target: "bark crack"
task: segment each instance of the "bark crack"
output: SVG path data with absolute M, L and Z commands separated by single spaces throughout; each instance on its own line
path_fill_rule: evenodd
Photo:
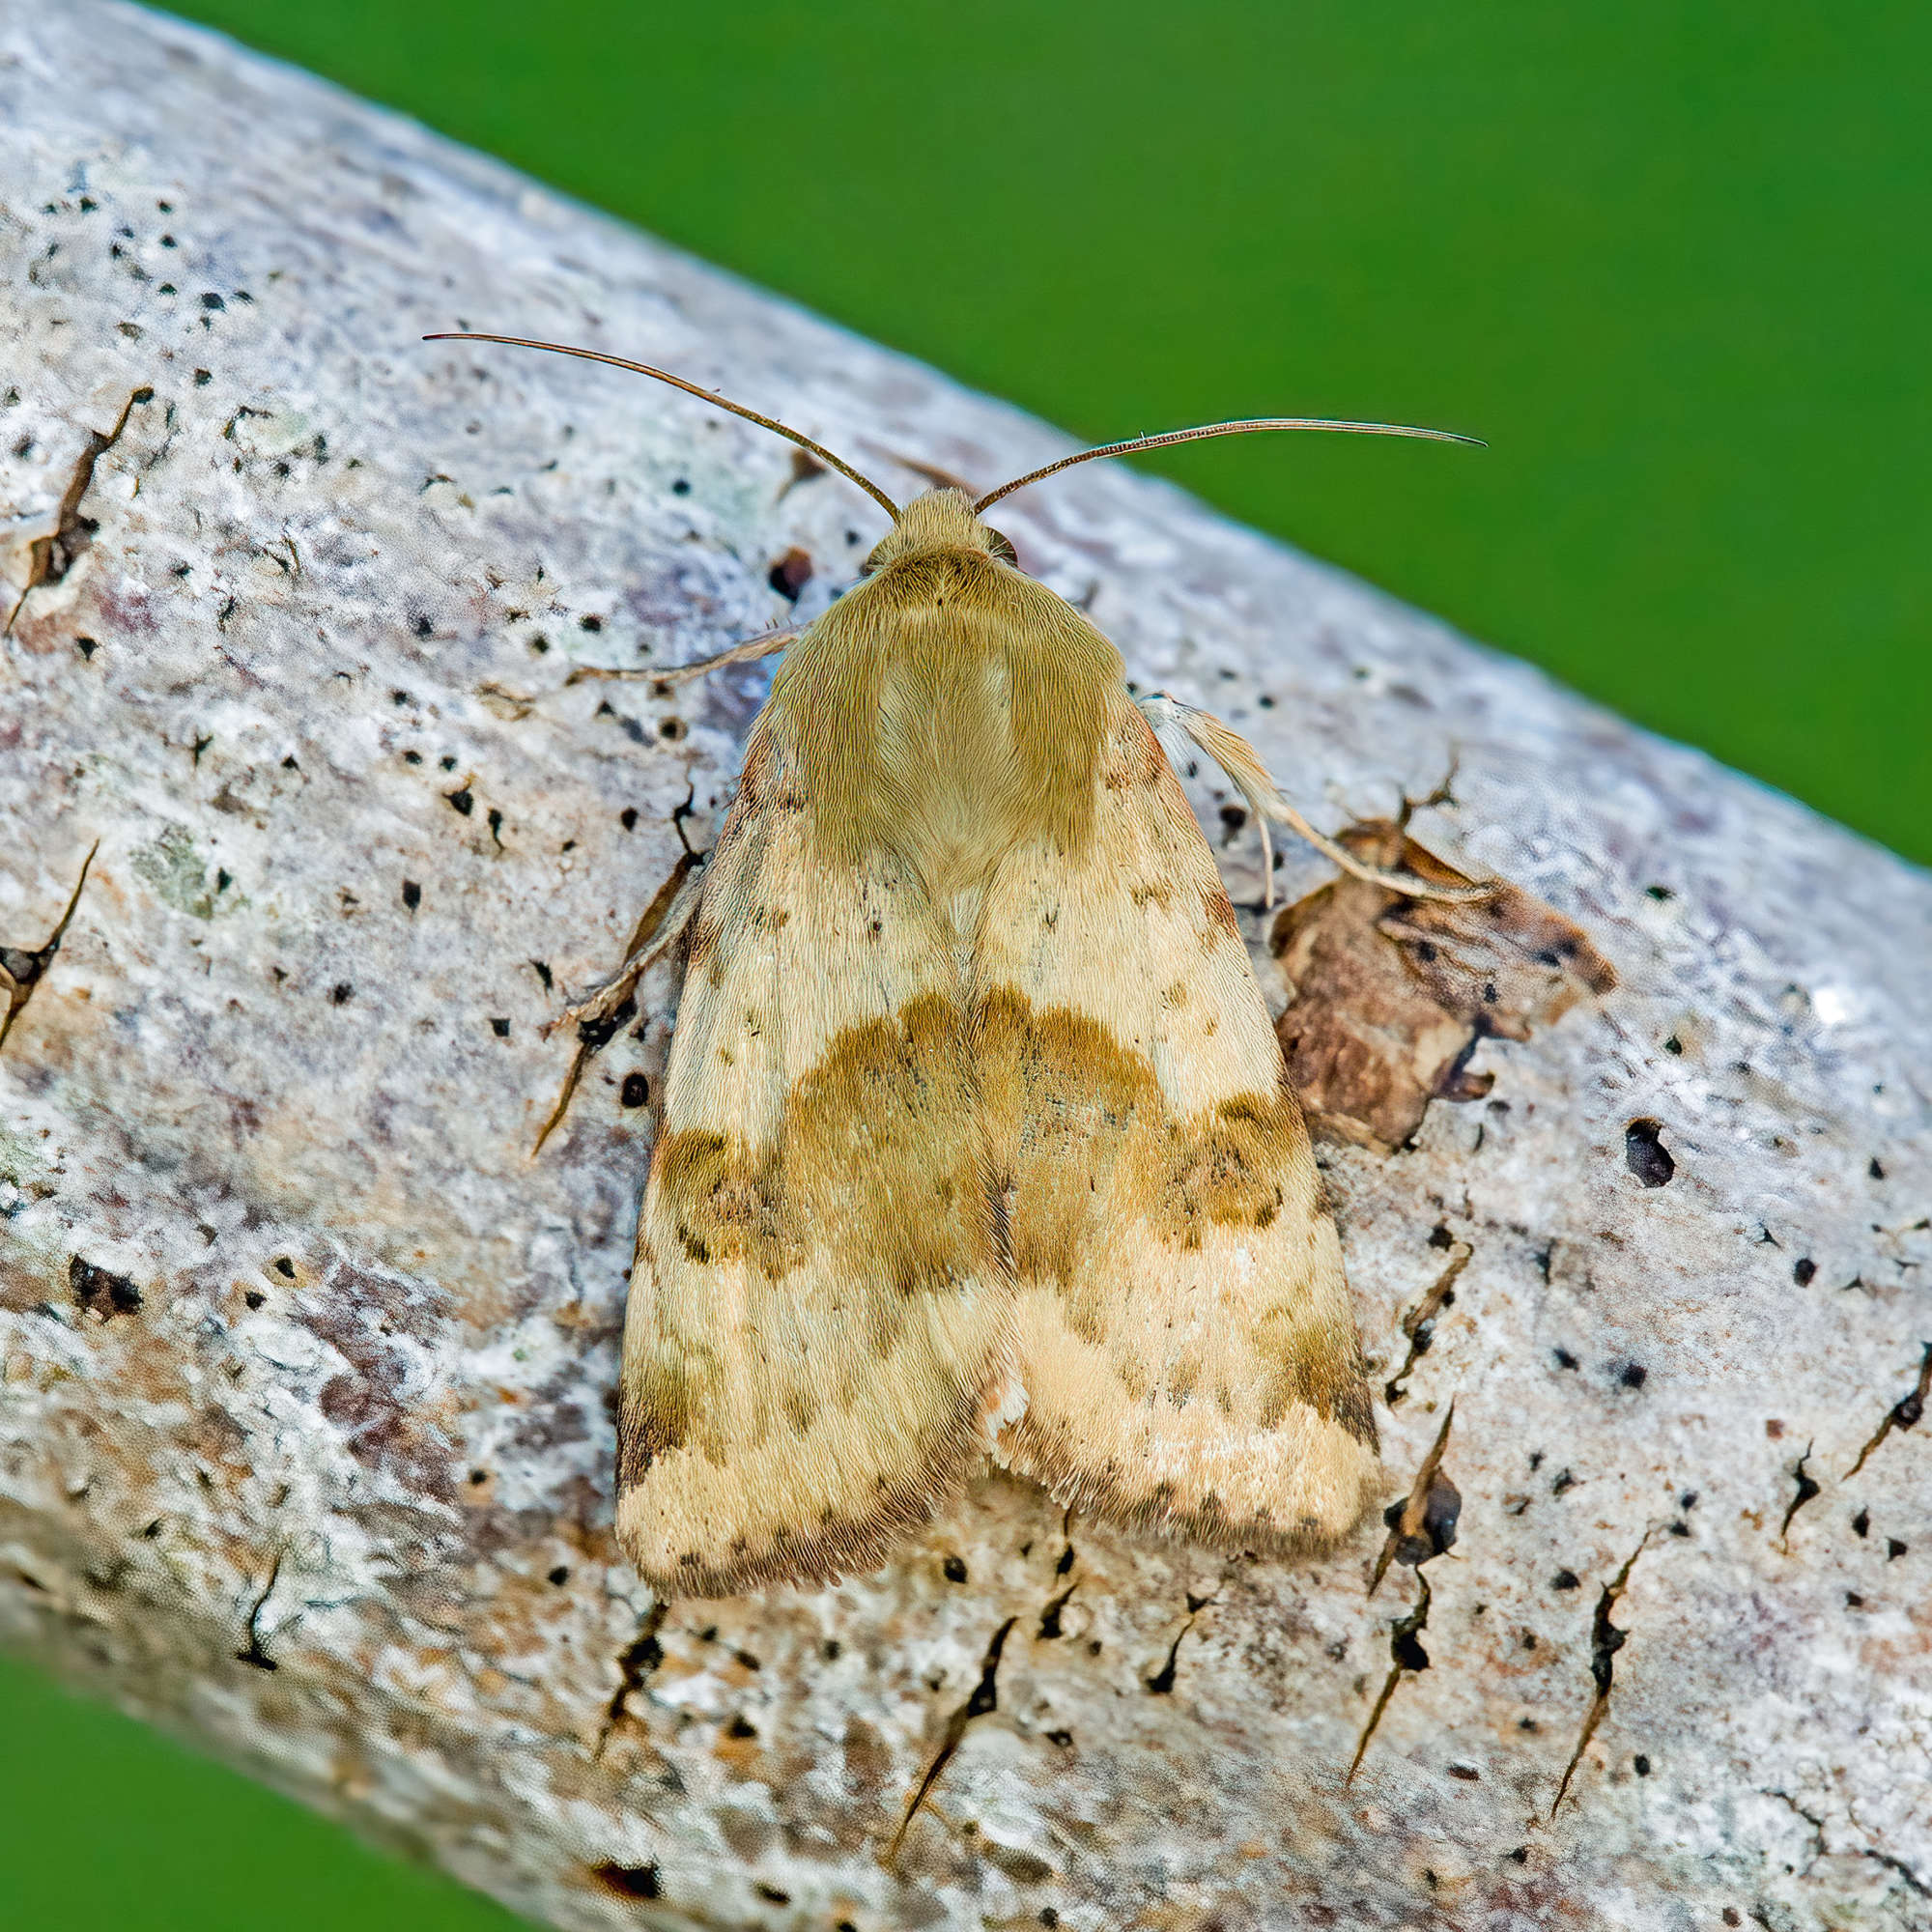
M 29 563 L 27 578 L 1 635 L 10 637 L 29 596 L 40 587 L 61 582 L 91 542 L 99 524 L 80 515 L 79 507 L 91 488 L 99 460 L 121 439 L 134 406 L 153 400 L 154 389 L 144 386 L 132 391 L 110 432 L 90 431 L 70 474 L 69 481 L 56 509 L 54 529 L 46 536 L 33 540 L 28 546 Z
M 87 854 L 66 906 L 49 937 L 38 949 L 21 949 L 0 946 L 0 994 L 6 1001 L 5 1012 L 0 1014 L 0 1047 L 4 1044 L 13 1025 L 46 974 L 76 911 L 99 843 L 98 838 Z
M 620 1681 L 609 1703 L 593 1752 L 593 1761 L 600 1760 L 616 1727 L 629 1716 L 628 1701 L 632 1693 L 641 1691 L 663 1661 L 664 1653 L 658 1637 L 668 1612 L 668 1605 L 658 1603 L 646 1613 L 634 1639 L 617 1658 Z
M 263 1671 L 273 1672 L 280 1668 L 277 1661 L 269 1656 L 263 1644 L 260 1630 L 260 1618 L 276 1586 L 285 1552 L 278 1549 L 274 1555 L 267 1581 L 250 1607 L 245 1626 L 245 1644 L 234 1653 L 238 1660 Z
M 1390 1625 L 1391 1667 L 1362 1733 L 1344 1783 L 1350 1784 L 1402 1677 L 1431 1668 L 1431 1661 L 1419 1637 L 1427 1625 L 1432 1597 L 1430 1583 L 1418 1567 L 1416 1578 L 1420 1594 L 1412 1609 Z
M 1611 1623 L 1610 1613 L 1626 1592 L 1631 1574 L 1648 1543 L 1650 1531 L 1647 1527 L 1639 1544 L 1602 1591 L 1593 1618 L 1590 1669 L 1597 1690 L 1550 1809 L 1552 1819 L 1562 1803 L 1583 1754 L 1607 1711 L 1614 1675 L 1614 1659 L 1628 1639 L 1628 1633 Z
M 895 1859 L 909 1828 L 948 1763 L 956 1751 L 971 1721 L 997 1710 L 997 1671 L 1006 1640 L 1018 1619 L 1010 1616 L 994 1632 L 983 1661 L 981 1677 L 971 1695 L 949 1716 L 939 1746 L 909 1803 L 889 1848 L 888 1862 Z
M 1923 1417 L 1928 1396 L 1932 1391 L 1932 1341 L 1922 1344 L 1922 1355 L 1915 1386 L 1889 1409 L 1877 1430 L 1863 1446 L 1856 1462 L 1847 1472 L 1845 1480 L 1857 1475 L 1869 1458 L 1894 1429 L 1911 1429 Z
M 1473 1250 L 1469 1242 L 1459 1240 L 1452 1244 L 1448 1261 L 1438 1276 L 1401 1323 L 1401 1329 L 1410 1345 L 1403 1366 L 1385 1385 L 1385 1400 L 1392 1408 L 1407 1394 L 1404 1384 L 1432 1345 L 1436 1320 L 1444 1308 L 1453 1305 L 1455 1284 L 1472 1257 Z
M 1185 1621 L 1176 1635 L 1161 1668 L 1145 1680 L 1147 1690 L 1153 1694 L 1162 1695 L 1172 1693 L 1176 1681 L 1179 1650 L 1185 1637 L 1194 1628 L 1201 1610 L 1212 1602 L 1212 1596 L 1196 1597 L 1189 1592 L 1186 1599 L 1188 1614 Z
M 1393 1561 L 1415 1568 L 1454 1546 L 1461 1503 L 1460 1490 L 1439 1468 L 1454 1421 L 1455 1404 L 1452 1400 L 1434 1442 L 1419 1469 L 1407 1496 L 1383 1512 L 1388 1533 L 1378 1558 L 1367 1594 L 1373 1596 Z
M 1797 1513 L 1821 1493 L 1821 1486 L 1808 1472 L 1806 1465 L 1814 1445 L 1807 1443 L 1806 1449 L 1799 1459 L 1793 1470 L 1795 1489 L 1793 1497 L 1782 1517 L 1779 1532 L 1779 1546 L 1788 1551 L 1788 1530 Z

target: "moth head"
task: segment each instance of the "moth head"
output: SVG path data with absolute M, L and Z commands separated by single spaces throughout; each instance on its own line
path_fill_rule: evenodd
M 960 488 L 936 488 L 910 501 L 897 512 L 892 531 L 870 552 L 862 568 L 867 576 L 907 555 L 937 551 L 976 551 L 1016 567 L 1016 555 L 1010 540 L 980 520 L 971 497 Z

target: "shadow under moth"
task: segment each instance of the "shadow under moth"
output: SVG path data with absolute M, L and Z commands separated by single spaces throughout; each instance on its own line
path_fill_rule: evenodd
M 1376 1426 L 1340 1250 L 1294 1091 L 1219 871 L 1156 729 L 1180 732 L 1226 770 L 1261 825 L 1289 824 L 1350 872 L 1426 898 L 1481 895 L 1378 871 L 1301 820 L 1244 741 L 1217 720 L 1163 696 L 1135 699 L 1118 648 L 1079 611 L 1026 574 L 982 513 L 996 500 L 1074 462 L 1204 437 L 1296 427 L 1468 440 L 1391 425 L 1269 419 L 1210 425 L 1081 452 L 980 497 L 939 486 L 903 506 L 810 439 L 663 371 L 561 345 L 461 335 L 567 353 L 654 376 L 784 436 L 870 494 L 893 519 L 856 587 L 803 630 L 767 633 L 685 672 L 786 651 L 750 738 L 740 785 L 707 867 L 684 879 L 646 953 L 635 954 L 602 1001 L 688 932 L 688 961 L 637 1241 L 623 1346 L 616 1529 L 622 1547 L 660 1593 L 712 1595 L 872 1569 L 990 1453 L 1070 1506 L 1120 1524 L 1221 1546 L 1278 1551 L 1332 1540 L 1355 1524 L 1378 1480 Z

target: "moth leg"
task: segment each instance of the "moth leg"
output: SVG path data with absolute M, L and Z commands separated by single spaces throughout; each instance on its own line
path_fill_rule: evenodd
M 581 1029 L 607 1020 L 632 992 L 639 978 L 671 950 L 695 917 L 701 897 L 700 866 L 687 854 L 658 893 L 640 922 L 628 955 L 616 974 L 593 990 L 585 999 L 564 1009 L 540 1030 L 545 1037 L 561 1026 L 572 1023 Z
M 1429 882 L 1412 874 L 1373 867 L 1315 828 L 1283 795 L 1252 745 L 1216 717 L 1159 692 L 1138 698 L 1139 707 L 1157 731 L 1165 724 L 1179 729 L 1220 767 L 1241 794 L 1258 824 L 1264 848 L 1264 906 L 1273 904 L 1272 854 L 1267 828 L 1270 821 L 1283 824 L 1350 875 L 1414 899 L 1466 902 L 1488 898 L 1497 888 L 1492 885 L 1447 886 Z
M 616 1028 L 613 1022 L 641 974 L 668 952 L 682 936 L 700 903 L 703 857 L 687 849 L 641 917 L 632 940 L 627 958 L 617 974 L 583 1000 L 541 1027 L 543 1038 L 568 1020 L 577 1023 L 578 1046 L 555 1101 L 530 1151 L 534 1159 L 565 1115 L 589 1059 L 607 1043 Z
M 573 668 L 565 680 L 566 687 L 593 679 L 629 681 L 649 680 L 677 685 L 719 669 L 755 662 L 782 650 L 799 636 L 802 627 L 796 624 L 779 627 L 757 635 L 710 657 L 682 666 L 668 668 L 618 668 L 580 667 Z

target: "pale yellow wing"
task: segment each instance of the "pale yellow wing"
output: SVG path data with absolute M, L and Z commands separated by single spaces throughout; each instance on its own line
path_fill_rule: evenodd
M 1377 1476 L 1376 1435 L 1337 1235 L 1325 1208 L 1310 1144 L 1230 902 L 1191 808 L 1146 722 L 1122 690 L 1109 712 L 1091 838 L 1071 855 L 1044 839 L 1016 846 L 997 871 L 978 932 L 980 1076 L 996 1145 L 1008 1152 L 1009 1243 L 1018 1281 L 1016 1365 L 1028 1407 L 1000 1436 L 1001 1456 L 1070 1504 L 1112 1519 L 1237 1547 L 1284 1548 L 1341 1535 L 1358 1518 Z
M 987 1414 L 1006 1385 L 1012 1291 L 997 1249 L 984 1128 L 972 1085 L 954 948 L 919 883 L 887 852 L 835 864 L 813 838 L 814 808 L 776 732 L 761 726 L 707 877 L 668 1068 L 663 1118 L 644 1200 L 627 1316 L 621 1395 L 617 1533 L 643 1576 L 665 1593 L 724 1594 L 765 1579 L 820 1578 L 877 1565 L 893 1538 L 923 1519 L 988 1441 Z

